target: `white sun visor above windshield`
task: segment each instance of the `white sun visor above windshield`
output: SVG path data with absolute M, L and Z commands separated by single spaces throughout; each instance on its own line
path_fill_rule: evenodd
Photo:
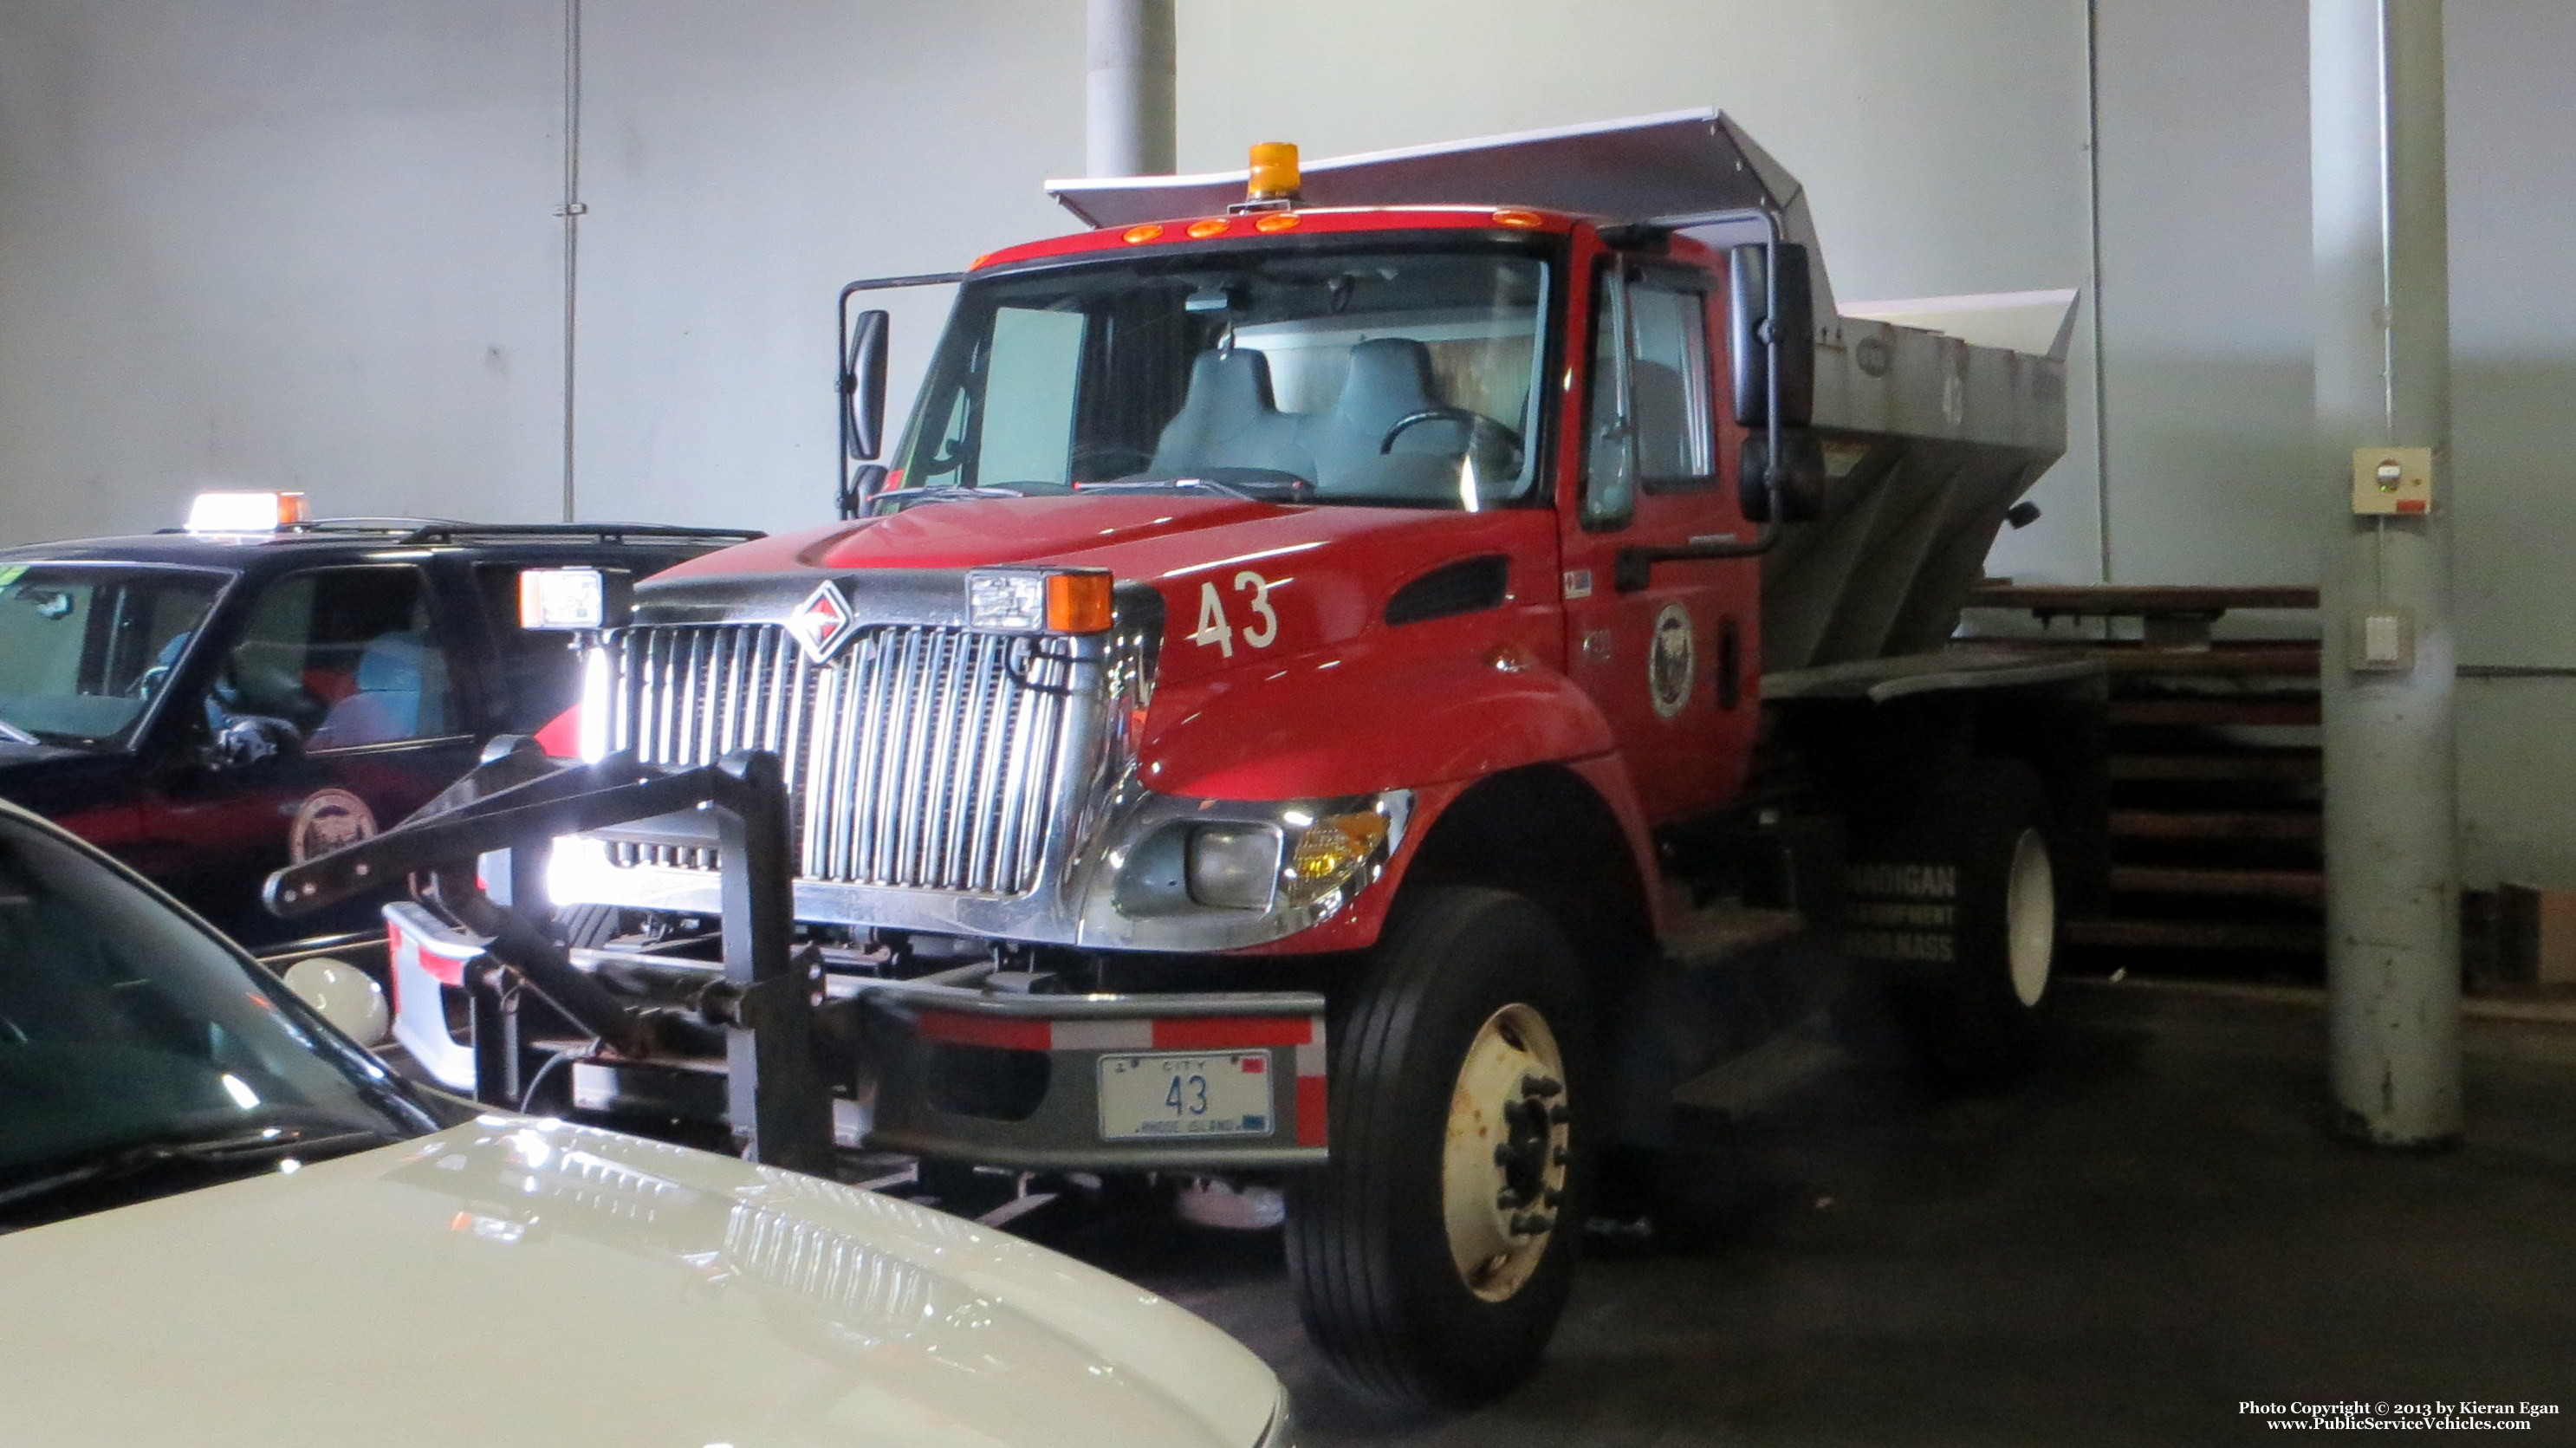
M 1720 111 L 1699 109 L 1309 161 L 1302 165 L 1303 204 L 1312 207 L 1467 204 L 1536 207 L 1626 221 L 1738 208 L 1787 209 L 1798 196 L 1799 184 Z M 1067 209 L 1096 228 L 1217 213 L 1244 199 L 1249 172 L 1241 169 L 1215 173 L 1049 181 L 1046 188 Z

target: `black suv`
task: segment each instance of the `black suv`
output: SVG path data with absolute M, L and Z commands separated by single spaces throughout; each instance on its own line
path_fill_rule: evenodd
M 539 733 L 577 700 L 581 678 L 568 634 L 522 629 L 522 573 L 546 569 L 598 569 L 610 589 L 758 533 L 640 525 L 482 525 L 443 521 L 355 519 L 292 523 L 258 532 L 171 532 L 0 549 L 0 795 L 49 817 L 141 871 L 257 954 L 278 959 L 382 936 L 376 900 L 362 900 L 289 926 L 261 909 L 258 890 L 268 872 L 398 823 L 473 766 L 482 743 L 498 733 Z

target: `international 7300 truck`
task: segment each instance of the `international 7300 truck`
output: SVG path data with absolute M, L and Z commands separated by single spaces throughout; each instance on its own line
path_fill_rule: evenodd
M 2058 921 L 2101 888 L 2101 680 L 2089 665 L 1953 647 L 1959 611 L 1998 530 L 2064 446 L 2064 346 L 2027 354 L 1838 312 L 1798 184 L 1721 113 L 1709 111 L 1315 163 L 1264 147 L 1247 173 L 1059 184 L 1087 231 L 995 251 L 953 277 L 957 299 L 902 438 L 880 462 L 887 317 L 844 292 L 844 520 L 702 556 L 636 586 L 532 582 L 529 606 L 588 650 L 584 702 L 547 740 L 575 769 L 504 749 L 453 795 L 447 845 L 521 848 L 392 911 L 402 1039 L 451 1082 L 512 1103 L 536 1061 L 573 1108 L 732 1138 L 766 1160 L 823 1169 L 853 1147 L 1032 1172 L 1174 1174 L 1283 1188 L 1295 1290 L 1321 1351 L 1355 1382 L 1419 1402 L 1469 1403 L 1522 1380 L 1549 1338 L 1604 1171 L 1668 1146 L 1670 1087 L 1759 1035 L 1760 1020 L 1692 1020 L 1688 979 L 1755 955 L 1875 976 L 1919 1057 L 1953 1075 L 2004 1071 L 2028 1053 L 2048 1001 Z M 415 868 L 398 832 L 272 884 L 287 909 L 350 885 L 352 861 Z M 509 1033 L 521 983 L 576 1024 L 559 1054 Z

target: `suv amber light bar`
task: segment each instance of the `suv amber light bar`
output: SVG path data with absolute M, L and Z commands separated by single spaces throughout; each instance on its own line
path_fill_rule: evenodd
M 216 491 L 195 495 L 184 529 L 192 533 L 268 533 L 303 525 L 307 520 L 305 493 L 299 492 L 240 492 Z

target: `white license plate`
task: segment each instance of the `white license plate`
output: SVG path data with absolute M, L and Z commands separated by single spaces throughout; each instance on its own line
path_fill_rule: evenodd
M 1276 1128 L 1271 1085 L 1271 1053 L 1265 1050 L 1207 1053 L 1112 1054 L 1098 1057 L 1099 1134 L 1103 1140 L 1176 1139 L 1272 1135 Z

